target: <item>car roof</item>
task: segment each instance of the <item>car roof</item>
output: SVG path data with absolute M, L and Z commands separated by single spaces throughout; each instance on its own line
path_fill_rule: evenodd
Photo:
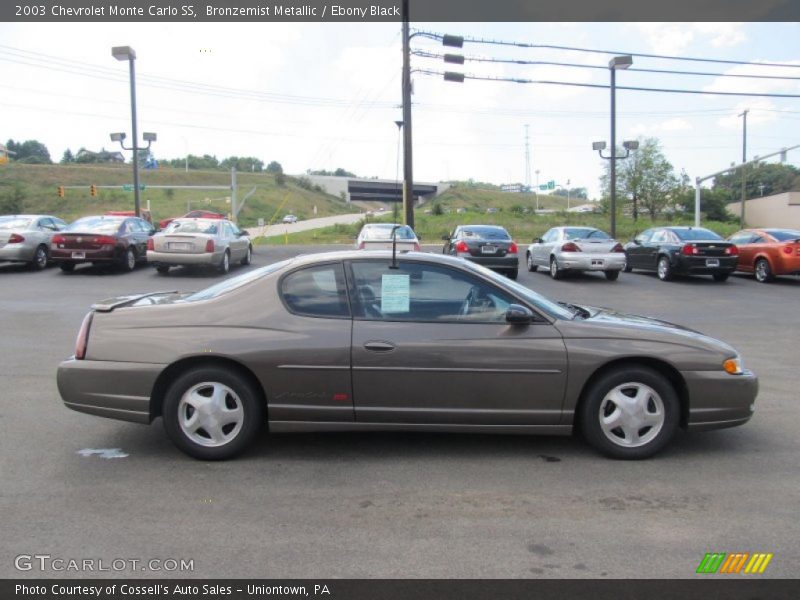
M 390 262 L 393 254 L 391 250 L 382 250 L 366 252 L 362 250 L 340 250 L 330 252 L 299 255 L 293 259 L 291 264 L 295 266 L 319 263 L 350 260 L 377 260 L 384 259 Z M 418 262 L 426 262 L 440 264 L 463 265 L 466 260 L 446 255 L 424 252 L 410 251 L 396 254 L 398 260 L 412 259 Z

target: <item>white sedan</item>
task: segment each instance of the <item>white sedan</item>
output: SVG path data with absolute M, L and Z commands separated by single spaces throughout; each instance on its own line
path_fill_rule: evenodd
M 626 258 L 623 246 L 603 231 L 589 227 L 566 227 L 553 227 L 527 247 L 526 255 L 528 271 L 537 271 L 539 267 L 547 268 L 553 279 L 560 279 L 567 271 L 602 271 L 609 281 L 617 280 L 620 272 L 625 266 Z
M 370 223 L 363 226 L 356 240 L 356 248 L 360 250 L 391 250 L 393 246 L 393 235 L 397 251 L 401 252 L 410 251 L 420 251 L 419 240 L 412 228 L 406 225 L 387 223 Z
M 298 217 L 294 215 L 290 214 L 284 216 L 282 222 L 285 224 L 292 224 L 297 222 L 298 221 Z

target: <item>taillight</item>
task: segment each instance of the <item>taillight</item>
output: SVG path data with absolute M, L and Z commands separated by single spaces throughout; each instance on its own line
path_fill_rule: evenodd
M 85 359 L 89 332 L 94 312 L 92 311 L 87 314 L 83 320 L 77 337 L 75 351 L 75 358 L 79 360 Z
M 94 238 L 94 243 L 100 245 L 115 245 L 117 240 L 111 236 L 98 236 Z
M 580 252 L 580 248 L 574 243 L 572 242 L 568 242 L 564 244 L 563 244 L 561 248 L 562 253 L 563 252 Z
M 15 233 L 10 236 L 7 243 L 20 243 L 24 241 L 25 239 L 24 237 L 18 234 Z
M 688 256 L 699 254 L 699 250 L 695 244 L 685 244 L 682 248 L 681 253 Z
M 415 242 L 414 245 L 414 251 L 420 251 L 420 244 L 417 242 Z
M 63 235 L 56 235 L 52 237 L 52 243 L 57 244 L 63 244 L 67 241 Z
M 205 248 L 205 252 L 207 252 L 211 253 L 215 251 L 215 245 L 213 239 L 208 239 Z
M 365 243 L 366 242 L 362 241 L 358 244 L 358 248 L 357 249 L 361 250 L 365 249 Z
M 793 247 L 791 246 L 784 246 L 782 249 L 783 253 L 789 255 L 791 255 L 793 252 Z
M 148 238 L 146 245 L 148 251 L 154 251 L 154 241 L 152 238 Z
M 455 249 L 457 253 L 467 253 L 470 251 L 466 242 L 462 240 L 461 240 L 456 243 L 455 248 Z
M 616 253 L 623 253 L 625 252 L 624 247 L 620 244 L 622 243 L 618 243 L 612 248 L 611 252 Z
M 508 253 L 511 254 L 517 254 L 518 252 L 518 247 L 516 243 L 512 241 L 509 247 Z
M 725 254 L 734 256 L 738 256 L 739 253 L 737 245 L 733 245 L 728 247 L 725 250 Z

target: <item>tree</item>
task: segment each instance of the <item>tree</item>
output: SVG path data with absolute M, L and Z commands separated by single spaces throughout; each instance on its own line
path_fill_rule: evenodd
M 68 147 L 64 152 L 60 163 L 63 164 L 75 163 L 75 158 L 70 149 Z
M 735 217 L 727 210 L 727 206 L 731 201 L 731 195 L 729 191 L 721 189 L 703 189 L 701 192 L 701 210 L 706 216 L 708 220 L 725 222 L 733 220 Z M 695 207 L 695 189 L 691 187 L 684 187 L 677 195 L 677 204 L 683 208 L 685 212 L 693 214 Z
M 267 165 L 266 170 L 267 173 L 274 174 L 283 173 L 283 168 L 279 162 L 273 160 Z
M 254 157 L 242 157 L 232 156 L 221 161 L 220 166 L 227 169 L 235 167 L 237 171 L 244 172 L 260 172 L 263 170 L 264 162 Z
M 0 193 L 0 214 L 17 214 L 24 213 L 24 202 L 26 195 L 22 187 L 19 183 L 15 183 L 11 188 Z
M 674 197 L 675 192 L 680 189 L 678 178 L 675 176 L 673 167 L 662 152 L 657 138 L 640 139 L 639 149 L 631 152 L 627 159 L 617 160 L 617 191 L 619 196 L 631 201 L 634 220 L 638 219 L 639 207 L 646 209 L 652 218 L 656 218 Z M 601 188 L 605 197 L 610 194 L 610 161 L 605 161 L 605 172 L 601 179 Z M 624 154 L 624 149 L 617 149 L 618 156 Z
M 748 199 L 765 195 L 770 195 L 795 190 L 800 190 L 800 170 L 791 165 L 776 163 L 759 163 L 746 167 L 746 195 Z M 732 202 L 741 200 L 741 192 L 742 176 L 741 167 L 730 172 L 716 177 L 712 188 L 725 190 L 730 196 Z
M 51 164 L 52 162 L 48 149 L 44 144 L 36 140 L 30 140 L 20 143 L 15 142 L 13 139 L 9 139 L 6 145 L 8 150 L 17 153 L 14 157 L 16 161 L 31 164 Z

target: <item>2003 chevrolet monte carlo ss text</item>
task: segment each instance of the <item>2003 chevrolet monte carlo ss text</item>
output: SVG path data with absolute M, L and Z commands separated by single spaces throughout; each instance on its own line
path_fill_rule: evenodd
M 74 356 L 58 367 L 58 387 L 65 404 L 76 411 L 142 423 L 161 416 L 170 439 L 183 451 L 199 459 L 227 459 L 247 448 L 265 424 L 271 432 L 377 430 L 567 434 L 578 431 L 600 452 L 618 459 L 648 458 L 665 446 L 679 427 L 700 430 L 737 426 L 750 420 L 758 387 L 756 375 L 743 369 L 738 352 L 725 343 L 677 325 L 605 309 L 557 303 L 479 265 L 455 258 L 430 254 L 352 251 L 302 256 L 245 273 L 195 293 L 159 293 L 115 298 L 96 304 L 81 325 Z

